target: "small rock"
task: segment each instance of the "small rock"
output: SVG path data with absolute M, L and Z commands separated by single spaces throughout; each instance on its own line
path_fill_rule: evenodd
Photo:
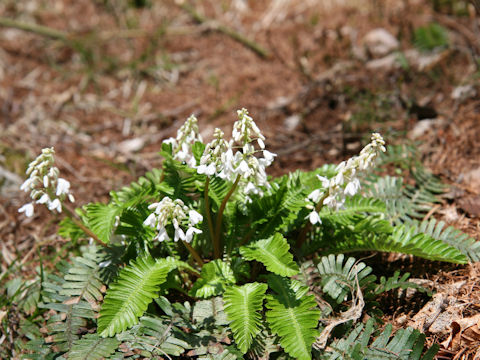
M 437 119 L 424 119 L 420 121 L 418 121 L 414 127 L 410 132 L 409 134 L 409 138 L 413 139 L 417 139 L 425 134 L 433 128 L 439 125 L 443 124 L 443 119 Z
M 127 154 L 139 151 L 140 150 L 144 147 L 145 143 L 144 139 L 140 138 L 133 138 L 135 139 L 130 139 L 123 141 L 118 144 L 118 150 L 123 153 Z
M 291 131 L 297 128 L 301 121 L 301 117 L 297 114 L 295 114 L 288 117 L 284 120 L 284 125 L 286 129 L 286 130 Z
M 459 100 L 462 101 L 476 96 L 476 91 L 472 85 L 466 85 L 462 86 L 455 87 L 451 94 L 451 98 L 455 100 Z
M 465 184 L 472 189 L 480 189 L 480 167 L 479 167 L 463 174 L 463 183 Z
M 398 55 L 394 53 L 378 59 L 374 59 L 367 62 L 366 64 L 366 68 L 372 70 L 389 70 L 393 69 L 398 68 L 401 66 L 399 61 L 398 60 Z
M 472 196 L 464 198 L 463 198 L 459 200 L 459 204 L 460 208 L 471 216 L 480 218 L 480 196 Z
M 367 33 L 363 40 L 364 43 L 369 53 L 375 57 L 379 57 L 384 56 L 390 53 L 395 50 L 399 48 L 399 43 L 397 39 L 391 34 L 386 30 L 382 28 L 377 28 Z

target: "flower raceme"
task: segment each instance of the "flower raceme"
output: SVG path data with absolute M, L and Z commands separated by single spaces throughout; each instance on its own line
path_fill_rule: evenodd
M 362 149 L 360 154 L 340 163 L 336 168 L 337 174 L 330 179 L 317 175 L 321 183 L 321 188 L 317 189 L 310 193 L 307 200 L 312 201 L 308 206 L 312 211 L 308 217 L 310 222 L 313 224 L 321 223 L 321 219 L 315 206 L 327 206 L 333 209 L 337 210 L 343 207 L 346 197 L 355 195 L 360 190 L 360 182 L 357 176 L 358 172 L 367 170 L 373 166 L 379 154 L 386 151 L 385 142 L 380 134 L 374 132 L 371 137 L 371 142 Z
M 191 150 L 193 144 L 198 141 L 202 142 L 202 138 L 199 132 L 198 126 L 198 122 L 197 118 L 192 114 L 180 128 L 177 132 L 177 137 L 164 140 L 164 142 L 172 145 L 173 155 L 174 159 L 183 162 L 187 163 L 189 166 L 194 167 L 196 166 L 196 162 Z
M 259 129 L 246 109 L 237 110 L 238 119 L 233 126 L 232 139 L 227 142 L 224 138 L 224 133 L 219 129 L 215 129 L 214 138 L 206 147 L 204 152 L 200 160 L 200 164 L 197 168 L 197 173 L 209 176 L 216 176 L 234 183 L 239 176 L 239 187 L 242 187 L 246 195 L 253 194 L 264 195 L 260 187 L 268 186 L 267 177 L 265 168 L 271 165 L 276 155 L 266 150 L 264 142 L 265 138 L 261 133 Z M 260 150 L 256 150 L 254 144 L 256 142 Z M 261 152 L 263 157 L 256 156 Z
M 26 192 L 30 192 L 30 197 L 33 201 L 22 206 L 18 211 L 24 213 L 28 218 L 34 215 L 34 203 L 46 205 L 50 211 L 62 212 L 62 204 L 67 197 L 72 204 L 75 200 L 70 191 L 70 183 L 66 180 L 59 177 L 59 172 L 58 168 L 54 166 L 54 148 L 44 148 L 39 156 L 35 160 L 30 163 L 26 172 L 29 177 L 21 186 L 20 189 Z
M 190 209 L 184 204 L 182 200 L 178 199 L 173 200 L 168 197 L 164 197 L 160 202 L 151 204 L 148 208 L 153 211 L 144 222 L 144 225 L 155 228 L 158 232 L 155 238 L 160 242 L 170 239 L 166 228 L 169 223 L 173 224 L 174 232 L 174 241 L 182 240 L 188 243 L 192 241 L 194 235 L 202 232 L 200 229 L 193 227 L 203 220 L 203 216 L 196 211 Z M 186 225 L 187 227 L 186 231 L 181 227 Z

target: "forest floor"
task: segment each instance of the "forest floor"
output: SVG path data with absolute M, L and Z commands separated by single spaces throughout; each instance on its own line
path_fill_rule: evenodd
M 50 255 L 50 260 L 67 255 L 68 245 L 55 233 L 58 222 L 44 210 L 27 219 L 16 211 L 27 200 L 20 188 L 26 166 L 45 147 L 55 146 L 57 164 L 63 176 L 71 182 L 78 206 L 94 201 L 107 201 L 109 190 L 120 188 L 162 162 L 158 152 L 163 140 L 173 135 L 190 113 L 197 115 L 203 136 L 208 139 L 216 126 L 228 131 L 236 118 L 235 109 L 247 108 L 267 138 L 266 147 L 279 156 L 270 169 L 271 176 L 297 169 L 311 169 L 346 159 L 360 150 L 373 130 L 380 132 L 389 143 L 415 142 L 425 165 L 451 187 L 446 197 L 425 216 L 440 219 L 480 241 L 480 16 L 471 5 L 458 1 L 453 8 L 433 9 L 428 0 L 390 1 L 294 1 L 196 1 L 194 11 L 178 1 L 139 1 L 4 0 L 0 4 L 0 17 L 17 20 L 16 24 L 0 23 L 0 248 L 2 272 L 13 262 L 22 262 L 25 277 L 35 267 L 38 252 Z M 473 359 L 480 343 L 480 265 L 452 266 L 439 263 L 429 264 L 425 273 L 418 270 L 418 259 L 400 259 L 406 271 L 427 281 L 444 299 L 445 327 L 437 329 L 425 318 L 421 324 L 412 320 L 419 308 L 402 306 L 385 313 L 386 319 L 396 326 L 415 325 L 426 333 L 428 341 L 443 344 L 437 359 Z M 447 40 L 431 51 L 427 40 L 418 39 L 418 28 L 438 24 Z M 235 38 L 229 29 L 255 42 L 254 46 Z M 48 26 L 23 29 L 18 23 Z

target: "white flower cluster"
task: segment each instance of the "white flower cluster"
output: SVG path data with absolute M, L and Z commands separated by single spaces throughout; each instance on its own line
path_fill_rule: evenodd
M 214 140 L 206 146 L 204 153 L 201 159 L 200 164 L 197 168 L 197 172 L 201 174 L 205 174 L 209 176 L 216 175 L 224 179 L 234 182 L 239 175 L 240 177 L 240 186 L 244 187 L 244 190 L 247 195 L 252 194 L 264 194 L 259 187 L 268 185 L 265 168 L 271 165 L 276 155 L 266 150 L 264 143 L 265 138 L 253 120 L 248 114 L 247 109 L 237 110 L 238 118 L 233 127 L 232 138 L 229 143 L 223 139 L 223 133 L 220 129 L 215 129 Z M 260 151 L 256 151 L 253 142 L 257 141 Z M 263 156 L 263 157 L 254 156 L 261 151 Z M 234 153 L 234 148 L 241 149 Z
M 386 151 L 385 142 L 379 133 L 372 133 L 371 142 L 362 149 L 360 154 L 340 163 L 336 168 L 337 172 L 336 176 L 330 179 L 317 175 L 322 184 L 322 188 L 314 190 L 307 198 L 313 203 L 309 207 L 313 209 L 309 215 L 309 219 L 312 224 L 321 223 L 321 218 L 313 206 L 321 201 L 321 205 L 325 205 L 333 209 L 337 210 L 343 207 L 347 195 L 352 196 L 356 194 L 360 188 L 360 182 L 357 176 L 357 171 L 364 171 L 372 167 L 379 153 Z
M 231 146 L 224 138 L 224 134 L 222 130 L 216 128 L 214 132 L 214 139 L 208 144 L 207 144 L 203 154 L 200 160 L 200 164 L 197 168 L 197 172 L 200 174 L 205 174 L 209 176 L 216 175 L 220 176 L 223 178 L 227 177 L 226 174 L 228 172 L 228 168 L 223 167 L 225 163 L 226 165 L 227 152 L 231 151 Z
M 164 197 L 160 202 L 151 204 L 148 208 L 155 211 L 150 214 L 144 222 L 144 225 L 154 228 L 159 232 L 154 238 L 161 242 L 170 239 L 167 232 L 166 227 L 170 221 L 174 228 L 174 240 L 176 243 L 179 239 L 189 243 L 192 241 L 194 234 L 202 233 L 202 231 L 194 226 L 203 220 L 203 216 L 194 210 L 190 210 L 180 199 L 173 200 L 168 197 Z M 180 226 L 186 224 L 188 228 L 185 232 Z
M 73 196 L 70 192 L 70 183 L 66 180 L 59 177 L 59 172 L 58 168 L 54 166 L 54 148 L 44 148 L 39 156 L 35 160 L 30 163 L 26 173 L 30 177 L 21 185 L 20 189 L 26 192 L 30 192 L 30 198 L 35 201 L 24 205 L 17 211 L 24 212 L 27 217 L 33 216 L 34 212 L 34 203 L 41 204 L 45 204 L 50 211 L 62 212 L 62 203 L 67 197 L 71 203 L 75 201 Z
M 191 151 L 191 148 L 194 143 L 198 141 L 202 142 L 202 138 L 199 132 L 198 126 L 198 122 L 197 118 L 192 114 L 180 128 L 177 132 L 177 138 L 170 138 L 164 141 L 165 143 L 172 144 L 173 154 L 174 159 L 178 160 L 182 162 L 186 162 L 190 167 L 195 167 L 196 163 L 195 159 Z

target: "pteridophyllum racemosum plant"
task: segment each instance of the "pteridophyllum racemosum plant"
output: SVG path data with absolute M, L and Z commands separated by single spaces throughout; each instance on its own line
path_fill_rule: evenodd
M 297 172 L 277 178 L 267 178 L 266 169 L 277 156 L 265 149 L 265 138 L 246 109 L 241 109 L 233 128 L 232 137 L 228 140 L 220 129 L 215 129 L 212 141 L 204 145 L 200 136 L 196 118 L 192 115 L 179 130 L 177 136 L 163 142 L 161 154 L 164 158 L 162 170 L 155 169 L 130 186 L 111 193 L 111 201 L 107 204 L 89 204 L 75 211 L 68 210 L 66 200 L 73 201 L 69 183 L 58 176 L 58 170 L 53 165 L 53 149 L 44 149 L 41 155 L 31 163 L 27 172 L 30 177 L 21 187 L 31 195 L 32 202 L 19 209 L 27 216 L 33 215 L 33 204 L 44 204 L 52 211 L 65 213 L 69 218 L 62 222 L 60 234 L 76 239 L 85 235 L 102 246 L 98 269 L 111 275 L 102 278 L 108 289 L 104 298 L 96 293 L 95 299 L 87 298 L 87 305 L 100 301 L 99 314 L 90 318 L 96 328 L 97 340 L 110 339 L 108 343 L 114 348 L 138 331 L 139 318 L 146 313 L 152 316 L 172 316 L 172 323 L 176 318 L 170 307 L 165 307 L 166 298 L 178 310 L 182 305 L 176 300 L 188 298 L 197 301 L 218 297 L 226 315 L 229 335 L 237 350 L 244 354 L 266 342 L 282 348 L 293 358 L 308 359 L 312 358 L 312 347 L 325 328 L 325 322 L 319 320 L 328 316 L 328 311 L 317 303 L 315 289 L 301 272 L 306 257 L 319 263 L 321 255 L 336 254 L 354 251 L 387 251 L 408 253 L 429 259 L 465 263 L 469 252 L 445 236 L 436 236 L 430 230 L 393 216 L 395 205 L 386 197 L 368 197 L 371 193 L 381 194 L 380 176 L 366 181 L 366 174 L 373 175 L 376 158 L 385 151 L 385 142 L 379 134 L 373 134 L 370 143 L 356 156 L 335 166 L 325 166 L 311 172 Z M 347 298 L 348 287 L 342 288 L 333 281 L 323 290 L 340 303 Z M 93 339 L 92 334 L 83 342 L 75 343 L 67 355 Z M 343 257 L 339 258 L 336 270 L 342 269 Z M 324 266 L 323 273 L 330 271 Z

